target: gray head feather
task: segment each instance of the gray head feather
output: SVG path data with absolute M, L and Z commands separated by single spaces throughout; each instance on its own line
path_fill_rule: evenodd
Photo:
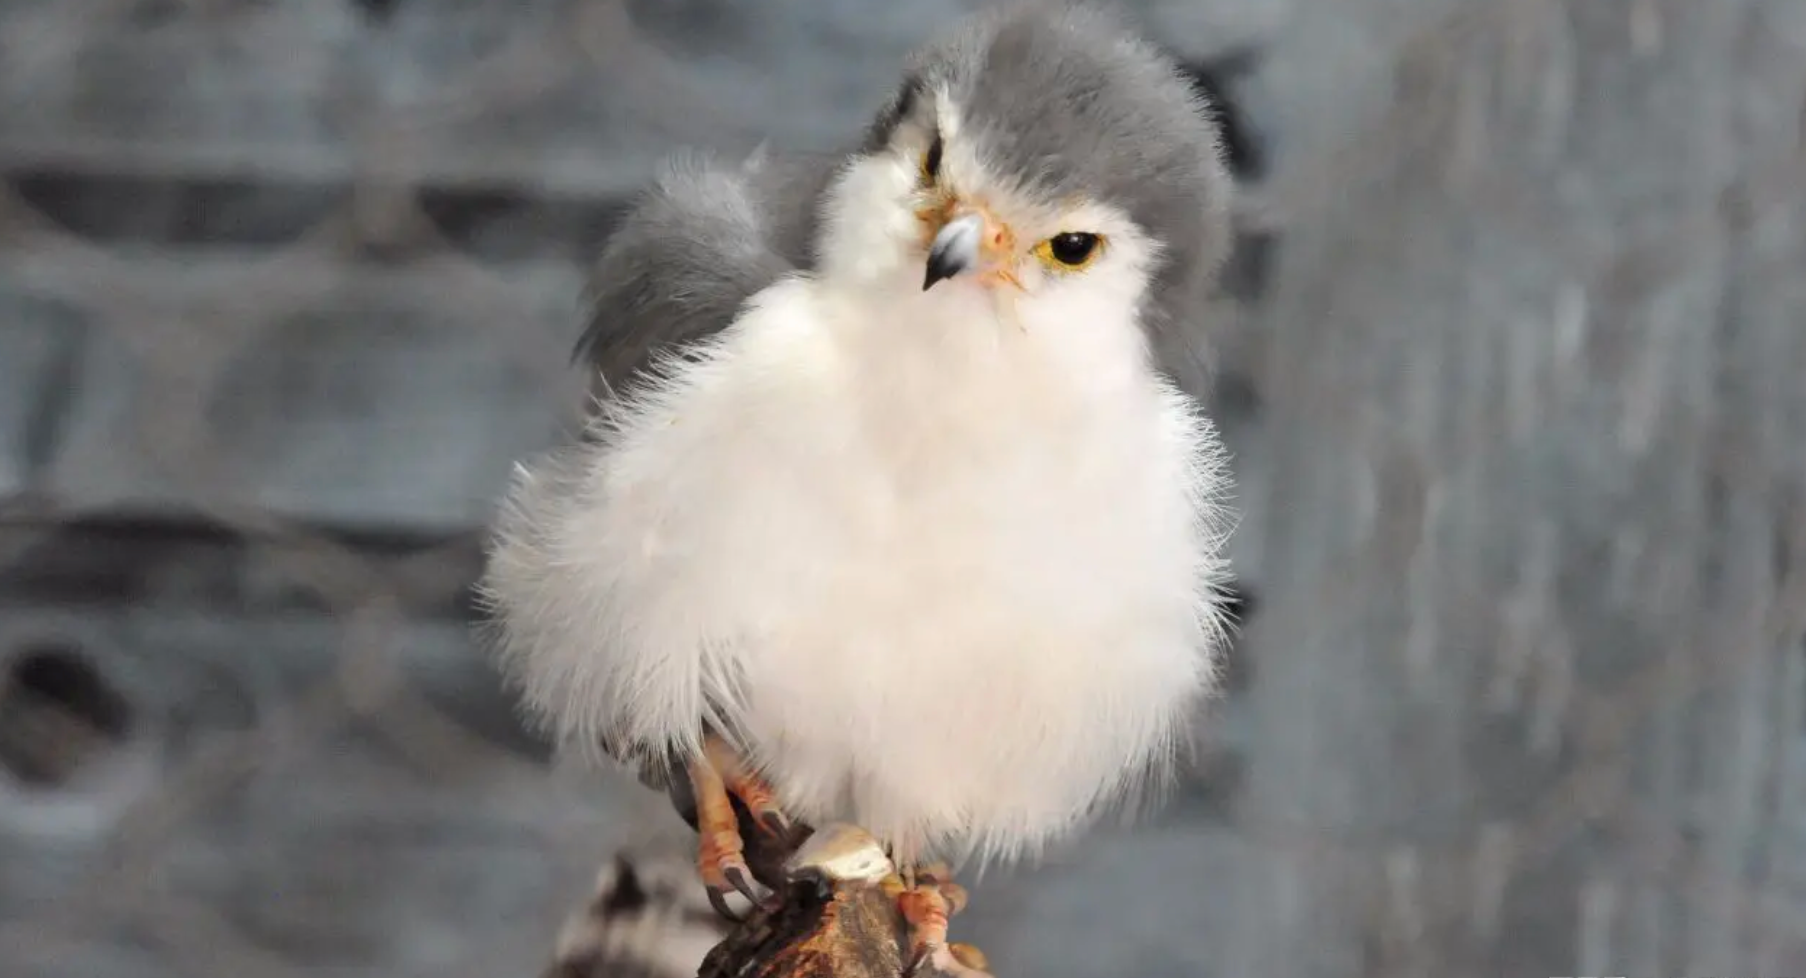
M 1012 4 L 975 19 L 965 30 L 924 48 L 913 57 L 904 83 L 867 134 L 864 151 L 876 153 L 929 89 L 945 88 L 962 116 L 961 138 L 970 141 L 990 173 L 1011 175 L 1030 193 L 1047 199 L 1079 194 L 1117 206 L 1163 246 L 1164 260 L 1151 285 L 1142 317 L 1158 345 L 1184 340 L 1179 334 L 1195 331 L 1232 239 L 1229 205 L 1233 185 L 1214 112 L 1174 61 L 1134 34 L 1106 10 L 1084 4 L 1050 1 Z
M 852 153 L 878 153 L 930 87 L 946 87 L 963 114 L 962 138 L 973 138 L 989 171 L 1015 176 L 1029 192 L 1053 196 L 1077 192 L 1118 207 L 1161 244 L 1164 253 L 1141 315 L 1157 352 L 1183 383 L 1197 371 L 1185 337 L 1195 333 L 1229 242 L 1228 197 L 1231 183 L 1211 111 L 1172 61 L 1126 30 L 1114 16 L 1080 3 L 1044 2 L 1013 5 L 969 19 L 951 36 L 927 45 L 910 59 L 903 84 L 849 153 L 785 158 L 762 151 L 738 167 L 691 156 L 669 162 L 613 234 L 591 281 L 592 318 L 577 352 L 597 372 L 596 395 L 610 397 L 661 354 L 676 354 L 727 326 L 750 297 L 788 273 L 812 269 L 822 200 L 840 164 Z

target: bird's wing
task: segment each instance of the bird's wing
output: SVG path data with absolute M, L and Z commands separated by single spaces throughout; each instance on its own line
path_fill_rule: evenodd
M 654 358 L 709 338 L 732 321 L 749 298 L 787 274 L 814 266 L 813 243 L 820 199 L 838 161 L 827 155 L 777 158 L 762 150 L 746 161 L 734 166 L 697 156 L 681 157 L 667 162 L 608 241 L 589 283 L 589 322 L 576 347 L 575 358 L 593 372 L 592 392 L 599 400 L 617 396 Z
M 839 162 L 829 155 L 776 158 L 762 148 L 746 161 L 734 165 L 698 155 L 676 157 L 666 163 L 610 236 L 588 285 L 588 321 L 573 356 L 592 375 L 591 392 L 596 407 L 622 394 L 659 357 L 682 354 L 684 348 L 707 340 L 734 320 L 747 300 L 788 274 L 814 267 L 813 248 L 819 201 Z M 694 804 L 675 756 L 603 737 L 601 750 L 633 769 L 649 788 L 671 791 L 675 807 L 692 821 Z

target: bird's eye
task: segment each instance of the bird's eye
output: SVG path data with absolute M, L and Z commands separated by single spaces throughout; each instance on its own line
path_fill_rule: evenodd
M 1103 241 L 1099 235 L 1086 232 L 1064 232 L 1048 239 L 1036 247 L 1035 252 L 1044 264 L 1063 270 L 1073 270 L 1086 267 L 1100 254 Z
M 939 175 L 943 151 L 943 145 L 942 138 L 937 133 L 922 160 L 922 173 L 926 182 L 931 183 L 937 180 Z

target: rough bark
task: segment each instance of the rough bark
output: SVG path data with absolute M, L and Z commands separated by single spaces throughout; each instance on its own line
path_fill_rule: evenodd
M 737 925 L 729 925 L 702 902 L 702 886 L 688 858 L 677 853 L 621 855 L 601 873 L 594 897 L 568 922 L 542 978 L 843 978 L 901 978 L 908 965 L 908 927 L 895 897 L 871 880 L 831 880 L 813 875 L 794 878 L 785 866 L 811 834 L 805 829 L 792 845 L 781 844 L 756 829 L 743 810 L 738 808 L 749 867 L 773 898 Z M 951 975 L 930 959 L 917 966 L 911 978 L 980 978 L 972 971 Z M 705 941 L 714 945 L 698 962 L 695 949 Z
M 895 903 L 876 887 L 839 887 L 824 898 L 810 886 L 797 886 L 787 894 L 784 903 L 773 912 L 756 914 L 710 954 L 700 973 L 701 978 L 900 978 L 904 963 L 903 947 L 904 925 Z

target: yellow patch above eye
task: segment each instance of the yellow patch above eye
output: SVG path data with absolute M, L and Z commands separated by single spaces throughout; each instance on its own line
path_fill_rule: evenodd
M 1049 270 L 1062 273 L 1078 272 L 1088 267 L 1106 250 L 1107 241 L 1102 235 L 1078 232 L 1063 232 L 1042 241 L 1033 248 L 1033 255 Z

